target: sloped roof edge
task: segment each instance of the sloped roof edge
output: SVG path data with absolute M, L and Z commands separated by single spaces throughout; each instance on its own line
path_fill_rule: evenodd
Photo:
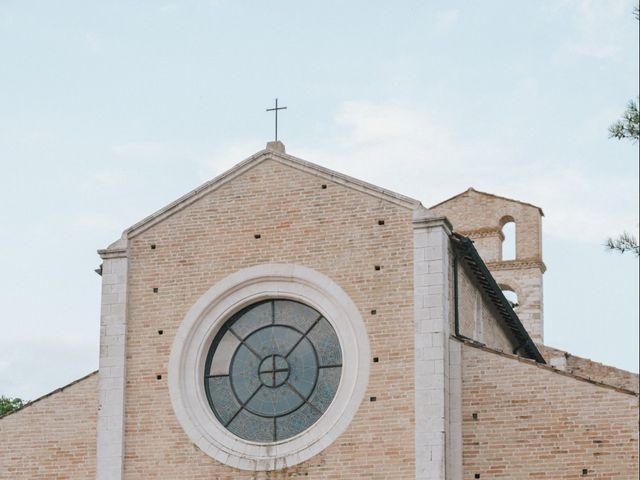
M 72 386 L 81 382 L 97 374 L 99 370 L 96 370 L 67 384 L 41 396 L 33 400 L 29 401 L 20 407 L 7 413 L 4 415 L 0 416 L 0 420 L 23 410 L 27 408 L 38 402 L 65 390 Z
M 494 349 L 472 339 L 458 337 L 452 335 L 451 338 L 467 346 L 474 348 L 515 361 L 533 366 L 553 373 L 562 376 L 603 388 L 615 391 L 636 397 L 639 397 L 639 394 L 632 390 L 602 382 L 588 377 L 561 370 L 551 365 L 538 362 L 534 360 Z
M 515 352 L 522 350 L 530 358 L 539 363 L 546 364 L 545 360 L 495 280 L 474 246 L 472 240 L 454 232 L 451 237 L 456 257 L 463 262 L 474 276 L 484 295 L 493 305 L 501 320 L 508 329 L 513 337 L 518 342 Z
M 517 203 L 528 206 L 538 209 L 541 215 L 544 216 L 544 213 L 541 207 L 539 207 L 530 203 L 502 196 L 497 195 L 490 193 L 477 190 L 471 187 L 464 191 L 446 199 L 428 208 L 435 208 L 452 200 L 464 195 L 469 192 L 474 192 L 486 196 L 497 199 L 504 200 Z
M 157 223 L 186 207 L 208 193 L 216 189 L 262 162 L 268 159 L 273 160 L 305 172 L 313 174 L 319 177 L 385 200 L 405 208 L 412 210 L 422 205 L 420 201 L 377 186 L 290 155 L 269 149 L 264 149 L 256 153 L 214 178 L 208 181 L 159 210 L 126 229 L 123 233 L 123 238 L 131 238 L 141 233 Z

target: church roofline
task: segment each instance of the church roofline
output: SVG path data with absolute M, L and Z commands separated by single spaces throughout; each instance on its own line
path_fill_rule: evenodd
M 19 412 L 29 407 L 38 402 L 63 391 L 68 388 L 85 380 L 97 374 L 98 370 L 92 372 L 65 385 L 54 390 L 24 404 L 20 407 L 5 414 L 0 416 L 0 420 Z
M 500 318 L 504 323 L 517 343 L 514 353 L 521 351 L 528 357 L 542 364 L 547 363 L 503 293 L 474 246 L 472 240 L 454 232 L 451 237 L 455 255 L 458 260 L 462 261 L 473 275 L 484 295 L 493 305 Z
M 626 388 L 606 383 L 584 376 L 561 370 L 551 365 L 537 362 L 535 360 L 491 348 L 484 344 L 468 338 L 453 335 L 450 337 L 468 346 L 474 348 L 509 359 L 534 366 L 551 372 L 559 375 L 575 379 L 575 380 L 591 384 L 595 386 L 615 391 L 636 397 L 640 396 L 637 392 Z
M 504 200 L 524 205 L 538 209 L 541 215 L 544 216 L 544 213 L 541 207 L 539 207 L 530 203 L 502 196 L 497 195 L 490 193 L 477 190 L 470 186 L 468 189 L 429 207 L 430 209 L 435 208 L 464 195 L 470 192 L 474 192 L 482 195 L 497 199 Z
M 184 208 L 214 190 L 266 160 L 273 160 L 305 172 L 313 174 L 326 180 L 334 182 L 372 196 L 377 197 L 411 210 L 422 206 L 420 201 L 326 168 L 313 163 L 273 149 L 264 149 L 247 158 L 211 180 L 206 182 L 178 199 L 133 225 L 124 231 L 122 238 L 132 238 Z

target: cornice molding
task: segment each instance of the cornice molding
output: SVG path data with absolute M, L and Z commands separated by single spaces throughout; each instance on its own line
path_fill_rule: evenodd
M 546 266 L 542 260 L 538 258 L 525 258 L 523 259 L 508 260 L 502 261 L 498 261 L 486 262 L 487 267 L 491 270 L 495 271 L 502 270 L 519 270 L 527 268 L 539 268 L 543 274 L 546 270 Z

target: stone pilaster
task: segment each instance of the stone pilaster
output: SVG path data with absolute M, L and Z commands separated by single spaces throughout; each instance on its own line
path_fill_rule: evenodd
M 127 278 L 128 264 L 126 242 L 118 241 L 107 249 L 98 251 L 103 260 L 102 271 L 102 287 L 99 371 L 99 403 L 97 433 L 97 453 L 96 476 L 97 480 L 119 480 L 123 479 L 124 431 L 125 367 L 126 357 L 126 334 Z
M 451 227 L 447 219 L 443 217 L 433 218 L 426 209 L 418 209 L 414 214 L 414 291 L 415 335 L 415 380 L 416 424 L 415 446 L 416 452 L 416 480 L 447 480 L 447 434 L 449 423 L 449 304 L 449 276 L 450 264 L 449 237 L 451 233 Z

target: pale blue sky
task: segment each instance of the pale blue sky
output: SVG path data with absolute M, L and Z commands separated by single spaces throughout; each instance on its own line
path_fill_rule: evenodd
M 264 112 L 277 95 L 289 108 L 281 116 L 280 136 L 289 153 L 422 200 L 428 206 L 470 187 L 534 203 L 544 208 L 545 314 L 546 344 L 638 372 L 638 260 L 605 252 L 602 245 L 607 235 L 638 230 L 638 146 L 607 139 L 607 129 L 638 91 L 638 23 L 632 15 L 632 0 L 318 2 L 164 1 L 117 2 L 0 0 L 0 266 L 0 332 L 0 393 L 32 399 L 97 368 L 100 278 L 92 271 L 101 263 L 95 251 L 116 239 L 125 228 L 260 149 L 273 135 L 272 117 Z

